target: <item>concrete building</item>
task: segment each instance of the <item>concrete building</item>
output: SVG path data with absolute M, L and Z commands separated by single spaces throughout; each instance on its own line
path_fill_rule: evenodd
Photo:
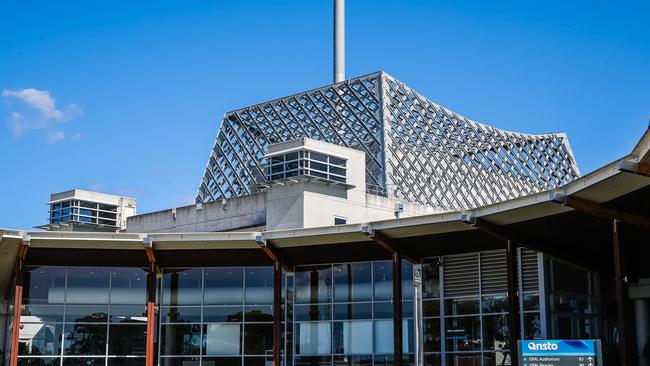
M 136 215 L 136 199 L 132 198 L 78 189 L 73 189 L 64 192 L 52 194 L 48 203 L 49 208 L 48 223 L 37 228 L 53 231 L 118 231 L 126 229 L 126 218 Z

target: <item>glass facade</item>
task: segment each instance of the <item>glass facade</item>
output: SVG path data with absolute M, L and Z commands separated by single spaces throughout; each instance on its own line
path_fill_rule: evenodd
M 295 338 L 293 351 L 295 365 L 382 365 L 393 364 L 392 276 L 392 265 L 390 261 L 347 263 L 302 267 L 298 267 L 295 272 L 295 302 L 293 306 L 294 323 L 293 332 Z M 403 348 L 405 365 L 414 363 L 413 284 L 413 270 L 410 264 L 402 262 L 403 298 Z
M 117 205 L 113 205 L 79 200 L 67 200 L 50 204 L 50 216 L 49 220 L 50 224 L 57 224 L 69 222 L 73 222 L 97 224 L 112 226 L 118 226 L 117 219 Z
M 303 149 L 298 151 L 275 155 L 268 158 L 268 165 L 265 166 L 267 180 L 277 180 L 300 176 L 308 176 L 321 178 L 332 181 L 346 183 L 346 159 L 341 158 L 312 151 Z
M 42 267 L 27 267 L 25 274 L 19 348 L 19 365 L 144 365 L 146 330 L 146 272 L 139 268 Z
M 159 343 L 160 364 L 165 366 L 180 365 L 186 366 L 197 365 L 266 365 L 271 363 L 273 337 L 272 333 L 273 309 L 273 267 L 220 267 L 218 268 L 189 268 L 165 270 L 162 278 Z
M 19 349 L 19 365 L 74 365 L 133 366 L 144 365 L 146 333 L 146 272 L 140 268 L 26 267 L 25 273 Z M 418 355 L 426 366 L 508 365 L 510 361 L 505 251 L 498 250 L 427 258 L 419 266 L 401 263 L 402 289 L 403 364 L 413 366 Z M 156 283 L 157 322 L 156 349 L 158 364 L 164 366 L 271 365 L 273 345 L 273 267 L 215 267 L 165 268 Z M 282 276 L 282 360 L 285 365 L 393 365 L 393 274 L 390 260 L 300 266 Z M 598 338 L 599 279 L 591 272 L 521 249 L 518 258 L 521 333 L 525 339 L 558 338 Z

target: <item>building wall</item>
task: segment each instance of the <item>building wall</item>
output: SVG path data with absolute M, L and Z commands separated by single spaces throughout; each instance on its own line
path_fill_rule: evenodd
M 127 232 L 211 232 L 224 231 L 263 226 L 266 220 L 266 212 L 265 193 L 259 193 L 221 202 L 211 202 L 200 205 L 192 205 L 129 217 L 127 221 Z

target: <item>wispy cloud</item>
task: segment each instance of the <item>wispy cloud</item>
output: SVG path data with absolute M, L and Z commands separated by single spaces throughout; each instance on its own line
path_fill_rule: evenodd
M 58 107 L 55 100 L 49 91 L 32 88 L 25 88 L 27 89 L 15 90 L 3 89 L 2 96 L 6 98 L 18 100 L 21 104 L 22 109 L 16 110 L 13 107 L 9 115 L 9 126 L 14 138 L 19 138 L 27 132 L 31 130 L 37 130 L 46 128 L 71 119 L 83 113 L 81 109 L 76 103 L 69 104 L 62 109 Z M 65 137 L 64 131 L 56 131 L 48 134 L 48 142 L 53 143 L 63 140 Z

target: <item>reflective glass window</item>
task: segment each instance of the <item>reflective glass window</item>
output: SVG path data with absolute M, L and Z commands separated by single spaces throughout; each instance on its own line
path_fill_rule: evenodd
M 103 305 L 109 303 L 109 278 L 110 270 L 106 268 L 82 267 L 69 267 L 68 274 L 66 294 L 66 304 L 98 304 Z
M 64 330 L 64 355 L 104 355 L 106 352 L 107 330 L 107 324 L 79 324 L 66 324 Z
M 160 351 L 162 355 L 197 355 L 200 353 L 201 337 L 201 327 L 197 324 L 188 325 L 182 324 L 161 324 L 160 339 Z
M 244 269 L 240 267 L 236 268 L 224 267 L 226 268 L 206 268 L 204 274 L 205 278 L 204 301 L 205 305 L 216 305 L 239 304 L 243 303 L 243 273 Z
M 334 348 L 333 352 L 339 354 L 372 354 L 373 350 L 373 324 L 372 320 L 363 320 L 357 321 L 334 322 Z
M 201 322 L 201 307 L 161 307 L 160 316 L 160 321 L 163 323 L 184 323 Z M 209 307 L 204 309 L 208 311 Z
M 125 268 L 115 268 L 111 270 L 111 287 L 110 304 L 133 305 L 138 305 L 146 303 L 147 273 L 143 269 Z
M 273 297 L 274 272 L 272 267 L 247 267 L 245 277 L 245 304 L 271 304 Z
M 19 336 L 19 355 L 45 356 L 50 355 L 59 355 L 61 351 L 61 342 L 62 326 L 61 324 L 35 323 L 22 323 Z
M 331 347 L 332 331 L 330 322 L 298 322 L 295 329 L 297 342 L 296 347 L 296 355 L 314 355 L 331 354 Z
M 494 351 L 498 351 L 510 348 L 508 334 L 507 314 L 503 314 L 501 315 L 485 315 L 483 318 L 483 344 L 484 350 Z
M 445 318 L 445 331 L 446 349 L 449 351 L 465 351 L 480 350 L 481 346 L 480 325 L 480 318 L 477 316 L 471 316 L 467 317 L 461 317 Z
M 27 267 L 25 275 L 25 284 L 23 296 L 23 304 L 63 304 L 65 297 L 66 268 L 60 267 Z
M 372 272 L 371 263 L 366 262 L 364 263 L 356 263 L 338 264 L 333 267 L 334 297 L 334 302 L 345 302 L 368 301 L 372 299 Z
M 373 275 L 374 297 L 375 300 L 388 300 L 392 299 L 392 266 L 390 261 L 380 261 L 378 262 L 373 262 Z
M 273 328 L 272 324 L 244 324 L 244 350 L 245 354 L 249 355 L 260 354 L 258 355 L 272 354 L 273 332 L 272 333 Z
M 166 272 L 163 276 L 162 304 L 166 305 L 200 305 L 202 296 L 202 270 L 200 269 L 183 269 Z
M 109 327 L 109 334 L 108 355 L 146 355 L 146 324 L 139 325 L 127 324 L 114 324 Z
M 316 303 L 331 302 L 332 274 L 331 266 L 324 266 L 322 267 L 314 267 L 309 269 L 305 269 L 295 273 L 296 303 Z
M 211 306 L 203 308 L 203 322 L 241 322 L 243 319 L 243 308 L 240 304 L 240 306 Z
M 204 341 L 204 355 L 237 355 L 241 354 L 241 336 L 242 328 L 241 324 L 223 324 L 210 324 L 204 325 L 205 340 Z

